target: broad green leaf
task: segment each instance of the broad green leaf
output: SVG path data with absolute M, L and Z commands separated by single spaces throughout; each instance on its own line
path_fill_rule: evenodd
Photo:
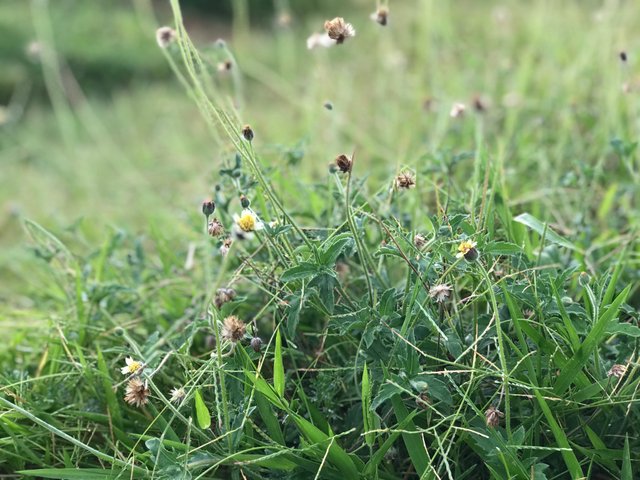
M 548 241 L 562 246 L 572 250 L 579 250 L 575 245 L 552 230 L 542 222 L 528 213 L 523 213 L 514 218 L 514 221 L 525 225 L 539 234 L 544 236 Z
M 624 323 L 614 322 L 607 326 L 606 330 L 606 334 L 613 335 L 613 334 L 624 335 L 634 337 L 640 337 L 640 328 L 630 323 Z
M 200 428 L 204 430 L 208 429 L 211 425 L 211 417 L 209 412 L 203 400 L 199 390 L 196 390 L 194 398 L 195 400 L 195 405 L 197 421 Z
M 287 282 L 304 279 L 312 277 L 316 275 L 321 271 L 317 264 L 312 263 L 308 262 L 303 262 L 287 270 L 281 275 L 281 279 L 283 282 Z
M 420 477 L 423 478 L 427 472 L 429 466 L 428 457 L 423 440 L 420 434 L 403 433 L 402 436 L 413 466 Z M 395 416 L 400 424 L 410 415 L 408 411 L 399 395 L 394 395 L 391 399 Z M 404 430 L 414 433 L 417 429 L 413 421 L 409 421 Z
M 495 242 L 490 242 L 484 245 L 482 250 L 484 254 L 485 253 L 497 255 L 514 255 L 524 253 L 523 249 L 517 245 L 513 243 L 507 242 L 497 241 Z

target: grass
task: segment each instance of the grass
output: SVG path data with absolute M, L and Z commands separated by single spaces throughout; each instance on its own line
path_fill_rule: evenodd
M 198 30 L 183 26 L 180 5 L 174 0 L 166 17 L 177 30 L 179 38 L 161 53 L 177 79 L 171 85 L 142 76 L 126 89 L 74 100 L 59 81 L 60 56 L 41 61 L 52 105 L 32 105 L 0 130 L 2 203 L 11 207 L 1 220 L 0 322 L 8 333 L 0 354 L 0 471 L 17 476 L 70 479 L 161 478 L 571 479 L 636 478 L 638 470 L 638 324 L 639 284 L 637 114 L 635 11 L 630 4 L 527 3 L 392 1 L 387 28 L 368 19 L 374 3 L 358 2 L 296 19 L 290 27 L 247 31 L 236 17 L 234 38 L 224 43 L 207 41 Z M 305 38 L 337 14 L 355 24 L 357 36 L 333 48 L 306 51 Z M 240 236 L 233 216 L 249 212 L 264 229 Z M 45 23 L 57 14 L 33 9 L 35 31 L 51 42 Z M 119 372 L 129 356 L 145 365 L 129 375 Z M 415 189 L 400 188 L 396 176 L 404 172 L 415 178 Z M 209 196 L 217 206 L 210 218 L 202 215 L 200 202 Z M 214 216 L 227 232 L 213 237 L 206 229 Z M 456 101 L 466 104 L 464 115 L 454 119 L 449 112 Z M 137 10 L 141 30 L 153 22 Z M 350 160 L 339 169 L 333 160 L 342 153 Z M 218 63 L 231 60 L 230 72 L 218 72 Z M 248 141 L 242 130 L 248 123 L 256 136 Z

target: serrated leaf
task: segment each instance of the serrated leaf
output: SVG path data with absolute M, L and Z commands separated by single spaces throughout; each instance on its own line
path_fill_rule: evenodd
M 609 325 L 606 329 L 606 333 L 612 335 L 617 334 L 621 335 L 625 335 L 633 337 L 640 337 L 640 328 L 630 323 L 622 323 L 616 322 Z
M 312 277 L 316 275 L 320 272 L 318 265 L 308 262 L 303 262 L 287 270 L 281 275 L 281 279 L 283 282 L 287 282 L 304 279 Z

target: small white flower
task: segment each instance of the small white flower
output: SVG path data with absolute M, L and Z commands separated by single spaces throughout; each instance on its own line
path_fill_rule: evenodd
M 125 360 L 126 365 L 121 368 L 121 373 L 126 375 L 130 375 L 138 373 L 144 367 L 143 363 L 135 360 L 131 357 L 127 357 Z
M 464 115 L 466 107 L 463 103 L 454 103 L 450 112 L 450 116 L 453 118 L 460 118 Z
M 319 47 L 327 48 L 336 45 L 336 41 L 330 38 L 327 33 L 314 33 L 307 38 L 307 48 L 310 50 Z
M 464 241 L 462 242 L 461 242 L 458 248 L 458 252 L 456 255 L 457 259 L 458 258 L 466 257 L 469 252 L 475 249 L 477 242 L 473 241 Z
M 244 209 L 240 215 L 234 214 L 233 218 L 234 220 L 234 225 L 233 232 L 238 239 L 247 239 L 252 237 L 253 232 L 261 230 L 264 228 L 264 224 L 251 209 Z

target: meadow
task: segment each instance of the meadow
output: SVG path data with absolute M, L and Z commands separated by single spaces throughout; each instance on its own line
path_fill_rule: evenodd
M 0 348 L 0 473 L 8 478 L 97 479 L 623 479 L 639 479 L 640 197 L 640 71 L 639 9 L 628 1 L 473 1 L 232 1 L 230 10 L 207 13 L 201 2 L 133 0 L 114 3 L 10 0 L 1 4 L 0 135 L 0 324 L 6 336 Z

